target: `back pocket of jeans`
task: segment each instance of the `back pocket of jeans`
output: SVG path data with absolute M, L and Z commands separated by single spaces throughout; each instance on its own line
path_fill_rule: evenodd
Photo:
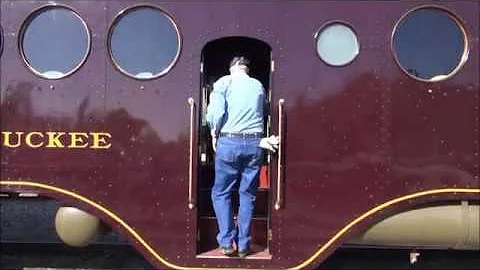
M 216 158 L 228 163 L 232 163 L 235 162 L 235 157 L 236 155 L 234 146 L 226 145 L 219 145 L 217 148 Z

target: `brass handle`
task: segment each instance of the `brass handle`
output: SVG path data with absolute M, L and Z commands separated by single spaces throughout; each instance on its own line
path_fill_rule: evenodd
M 195 205 L 193 199 L 193 193 L 192 189 L 193 181 L 193 162 L 194 132 L 194 121 L 195 107 L 195 103 L 194 99 L 190 97 L 188 100 L 188 102 L 190 106 L 190 128 L 189 149 L 189 172 L 188 194 L 188 208 L 190 209 L 194 209 Z
M 283 134 L 283 108 L 285 100 L 283 99 L 279 99 L 278 104 L 278 129 L 279 143 L 278 147 L 277 170 L 277 179 L 276 200 L 274 206 L 275 210 L 280 210 L 280 209 L 282 205 L 282 186 L 281 188 L 282 172 L 283 168 L 282 167 L 282 158 L 283 152 L 282 154 Z

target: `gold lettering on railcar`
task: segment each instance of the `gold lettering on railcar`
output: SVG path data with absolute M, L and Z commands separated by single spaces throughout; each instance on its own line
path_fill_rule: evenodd
M 14 148 L 22 146 L 21 145 L 21 138 L 24 132 L 15 132 L 16 136 L 16 142 L 14 143 L 12 143 L 11 138 L 11 134 L 12 136 L 13 132 L 2 132 L 2 142 L 3 140 L 2 146 L 3 146 Z
M 46 132 L 46 133 L 48 136 L 48 143 L 46 147 L 49 148 L 63 148 L 64 146 L 60 140 L 60 137 L 66 133 L 64 132 Z
M 43 146 L 44 142 L 42 140 L 44 139 L 44 135 L 40 132 L 31 132 L 27 134 L 25 139 L 27 146 L 28 146 L 32 148 L 38 148 L 42 146 Z M 39 143 L 34 144 L 32 141 L 32 138 L 35 134 L 41 138 L 39 142 Z
M 83 139 L 86 138 L 84 139 L 88 140 L 88 135 L 87 133 L 79 132 L 72 132 L 70 133 L 69 133 L 71 140 L 70 140 L 71 142 L 68 148 L 86 148 L 88 145 L 88 141 L 84 141 Z M 80 143 L 82 144 L 77 144 Z
M 28 132 L 20 131 L 2 131 L 1 133 L 2 147 L 11 148 L 25 147 L 34 148 L 79 148 L 102 149 L 108 149 L 112 146 L 110 140 L 112 137 L 111 133 L 104 132 L 74 132 L 52 131 L 43 132 L 37 131 Z
M 96 133 L 90 133 L 91 136 L 92 134 L 93 139 L 93 143 L 91 147 L 91 148 L 98 149 L 107 149 L 111 147 L 111 143 L 108 143 L 107 139 L 106 138 L 110 139 L 111 137 L 112 136 L 108 133 L 103 133 L 100 132 Z

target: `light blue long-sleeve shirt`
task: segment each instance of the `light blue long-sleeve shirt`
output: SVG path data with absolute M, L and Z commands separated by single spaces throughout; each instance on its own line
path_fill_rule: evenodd
M 207 121 L 211 130 L 212 135 L 218 136 L 220 132 L 226 132 L 237 133 L 241 132 L 248 133 L 263 133 L 263 120 L 264 108 L 266 100 L 262 84 L 257 80 L 244 73 L 239 74 L 227 75 L 222 77 L 214 83 L 213 91 L 210 94 L 210 102 L 207 108 Z

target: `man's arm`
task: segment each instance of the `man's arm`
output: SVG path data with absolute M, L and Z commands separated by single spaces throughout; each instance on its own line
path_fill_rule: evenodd
M 225 98 L 225 87 L 221 79 L 214 84 L 213 90 L 210 94 L 210 102 L 207 108 L 207 121 L 209 125 L 211 132 L 212 137 L 217 137 L 223 123 L 223 119 L 225 112 L 225 107 L 226 103 Z

